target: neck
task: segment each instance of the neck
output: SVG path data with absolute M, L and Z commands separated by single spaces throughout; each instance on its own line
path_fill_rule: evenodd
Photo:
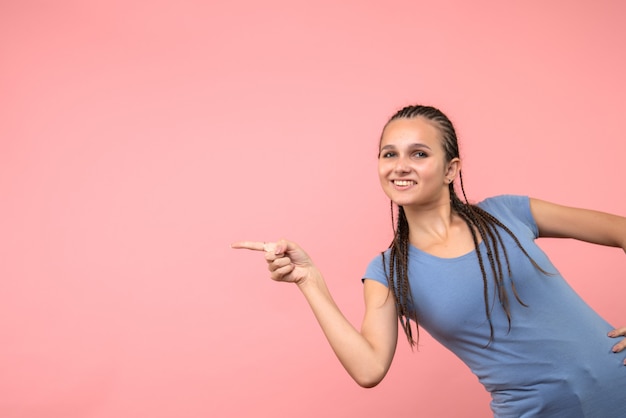
M 405 213 L 409 227 L 409 237 L 411 242 L 416 244 L 422 241 L 441 240 L 446 240 L 449 235 L 449 231 L 456 223 L 456 217 L 449 201 L 426 207 L 415 208 L 411 207 L 404 207 Z

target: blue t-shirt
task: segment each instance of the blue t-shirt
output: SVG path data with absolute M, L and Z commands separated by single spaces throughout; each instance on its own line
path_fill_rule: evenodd
M 454 258 L 439 258 L 409 246 L 408 272 L 414 305 L 421 326 L 468 365 L 492 396 L 491 407 L 496 417 L 626 418 L 626 368 L 623 364 L 624 356 L 610 351 L 618 340 L 607 337 L 607 332 L 614 328 L 589 307 L 566 282 L 534 240 L 538 237 L 538 228 L 532 216 L 528 197 L 506 195 L 487 199 L 477 205 L 498 219 L 512 231 L 528 253 L 550 276 L 538 270 L 519 249 L 511 237 L 501 229 L 501 235 L 507 251 L 512 273 L 506 284 L 510 302 L 511 328 L 496 294 L 484 243 L 479 243 L 488 277 L 488 292 L 495 339 L 488 345 L 491 333 L 485 311 L 483 282 L 476 251 Z M 388 285 L 380 254 L 369 264 L 364 277 Z M 512 283 L 527 308 L 517 302 L 513 294 Z M 506 264 L 502 253 L 501 259 L 506 273 Z

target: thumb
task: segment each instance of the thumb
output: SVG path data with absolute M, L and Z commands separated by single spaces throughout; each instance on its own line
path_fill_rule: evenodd
M 275 255 L 279 255 L 295 251 L 299 249 L 299 246 L 293 242 L 285 239 L 281 239 L 276 242 L 274 252 Z
M 296 243 L 292 241 L 282 239 L 276 242 L 275 255 L 279 256 L 284 255 L 288 256 L 294 263 L 312 263 L 312 261 L 307 253 Z

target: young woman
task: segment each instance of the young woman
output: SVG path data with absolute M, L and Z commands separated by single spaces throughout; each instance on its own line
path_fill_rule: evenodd
M 275 243 L 236 242 L 231 247 L 263 251 L 273 280 L 296 283 L 305 296 L 340 362 L 359 385 L 369 388 L 379 383 L 388 371 L 394 355 L 398 336 L 398 323 L 411 344 L 417 343 L 413 331 L 419 324 L 466 363 L 492 395 L 491 407 L 496 417 L 626 417 L 626 362 L 620 354 L 626 347 L 626 327 L 615 329 L 590 308 L 568 285 L 534 241 L 538 237 L 572 238 L 607 246 L 626 248 L 626 218 L 599 212 L 562 206 L 522 196 L 496 196 L 472 206 L 465 197 L 456 133 L 449 119 L 437 109 L 429 106 L 409 106 L 398 111 L 384 127 L 380 141 L 378 167 L 382 189 L 397 207 L 395 237 L 389 248 L 370 263 L 364 276 L 365 312 L 361 328 L 357 330 L 348 322 L 334 302 L 319 271 L 304 251 L 295 243 L 283 240 Z M 455 194 L 454 179 L 459 180 L 463 201 Z

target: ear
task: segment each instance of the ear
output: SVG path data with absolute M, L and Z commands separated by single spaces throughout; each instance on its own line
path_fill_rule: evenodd
M 458 158 L 454 158 L 447 164 L 446 175 L 445 173 L 447 183 L 451 183 L 457 176 L 461 169 L 461 160 Z

